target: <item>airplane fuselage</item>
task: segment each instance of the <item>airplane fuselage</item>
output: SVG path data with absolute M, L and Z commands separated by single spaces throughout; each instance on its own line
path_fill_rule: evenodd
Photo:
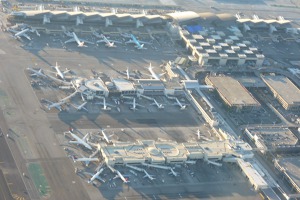
M 154 72 L 152 67 L 149 67 L 148 69 L 151 74 L 152 77 L 156 80 L 160 80 L 159 76 Z
M 58 66 L 55 66 L 55 71 L 56 69 L 57 74 L 61 79 L 65 80 L 64 74 L 62 73 Z
M 133 34 L 131 34 L 131 38 L 134 43 L 135 43 L 137 48 L 140 49 L 144 48 L 142 47 L 144 46 L 140 44 L 140 43 Z
M 29 31 L 29 29 L 27 28 L 15 34 L 16 37 L 22 36 L 23 34 Z
M 92 150 L 92 147 L 87 143 L 76 135 L 70 132 L 71 136 L 76 140 L 77 140 L 78 143 L 81 144 L 87 148 L 91 150 Z
M 99 171 L 90 178 L 89 183 L 93 182 L 103 171 L 103 169 L 102 167 Z
M 124 183 L 128 183 L 129 182 L 117 169 L 116 172 L 117 173 L 119 178 L 121 178 L 121 179 Z

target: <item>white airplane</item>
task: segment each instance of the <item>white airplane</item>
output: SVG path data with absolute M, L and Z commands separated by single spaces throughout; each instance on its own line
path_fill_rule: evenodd
M 98 38 L 100 38 L 102 39 L 95 42 L 97 43 L 101 43 L 105 42 L 106 43 L 105 46 L 110 47 L 115 47 L 117 46 L 113 44 L 117 43 L 121 43 L 121 42 L 113 40 L 109 40 L 105 35 L 97 33 L 96 31 L 91 32 L 94 33 L 92 34 Z
M 168 174 L 171 174 L 175 176 L 175 177 L 179 175 L 177 174 L 179 173 L 175 172 L 171 167 L 169 168 L 171 172 Z
M 37 36 L 41 37 L 40 36 L 40 33 L 36 30 L 38 29 L 33 28 L 32 27 L 31 32 L 35 32 Z
M 87 149 L 92 150 L 92 147 L 87 143 L 87 139 L 89 135 L 89 133 L 88 133 L 82 138 L 80 138 L 76 135 L 70 131 L 66 132 L 64 134 L 68 133 L 77 141 L 69 141 L 69 143 L 74 144 L 80 144 L 86 147 Z
M 75 32 L 70 33 L 73 35 L 71 36 L 72 38 L 66 41 L 65 40 L 65 44 L 72 42 L 76 42 L 78 45 L 78 47 L 88 47 L 84 44 L 86 43 L 93 44 L 95 43 L 89 42 L 89 41 L 78 38 L 76 34 L 75 33 Z M 67 36 L 71 37 L 70 36 L 69 31 L 68 33 L 67 31 Z
M 128 164 L 125 164 L 125 166 L 132 169 L 140 172 L 144 172 L 144 169 Z
M 69 37 L 73 37 L 73 34 L 71 32 L 67 31 L 68 30 L 64 27 L 66 26 L 61 26 L 62 29 L 64 34 Z
M 112 144 L 113 143 L 112 140 L 108 139 L 113 136 L 113 134 L 109 136 L 106 135 L 103 129 L 102 131 L 101 129 L 102 137 L 108 144 Z
M 126 44 L 130 44 L 129 43 L 135 44 L 135 48 L 140 49 L 146 49 L 144 46 L 144 44 L 150 44 L 152 43 L 137 40 L 137 38 L 132 34 L 130 34 L 130 38 L 132 38 L 128 41 L 124 43 Z
M 86 157 L 76 158 L 72 157 L 72 158 L 75 164 L 75 162 L 85 162 L 85 165 L 88 166 L 90 162 L 97 161 L 98 163 L 99 159 L 97 158 L 90 157 Z
M 151 175 L 145 170 L 144 169 L 145 176 L 142 178 L 146 178 L 146 177 L 150 179 L 150 180 L 154 180 L 155 178 L 154 179 L 153 175 Z
M 135 98 L 133 98 L 133 102 L 124 102 L 125 104 L 129 104 L 133 106 L 128 108 L 130 108 L 130 109 L 134 111 L 139 109 L 136 108 L 139 107 L 143 107 L 144 109 L 145 106 L 138 104 L 136 102 Z
M 111 110 L 111 108 L 107 106 L 110 105 L 108 106 L 115 107 L 113 105 L 109 104 L 106 103 L 106 101 L 105 97 L 101 97 L 100 99 L 103 99 L 103 104 L 102 102 L 98 102 L 95 104 L 98 104 L 103 105 L 102 109 L 105 110 Z
M 130 75 L 128 67 L 127 66 L 126 72 L 126 76 L 127 80 L 130 80 Z
M 115 178 L 117 178 L 117 177 L 121 179 L 124 183 L 128 183 L 131 182 L 127 179 L 129 178 L 126 178 L 117 170 L 114 171 L 118 174 L 117 175 Z
M 64 103 L 69 99 L 76 95 L 79 91 L 76 90 L 75 92 L 68 96 L 60 100 L 59 102 L 63 102 Z
M 55 108 L 60 111 L 62 111 L 61 105 L 62 105 L 66 102 L 60 101 L 56 103 L 46 99 L 41 99 L 41 100 L 46 102 L 47 103 L 49 104 L 47 106 L 48 110 L 51 110 L 51 108 Z
M 138 176 L 138 175 L 135 171 L 131 170 L 129 170 L 129 172 L 136 176 Z
M 39 76 L 47 78 L 47 76 L 43 73 L 42 69 L 36 70 L 31 68 L 27 68 L 27 70 L 33 72 L 29 75 L 32 76 Z
M 14 33 L 13 37 L 16 39 L 21 39 L 21 37 L 25 37 L 26 39 L 31 40 L 30 36 L 26 34 L 26 33 L 30 31 L 30 28 L 26 28 L 20 31 L 17 31 L 13 29 L 9 29 L 10 32 Z
M 200 133 L 200 130 L 198 128 L 196 135 L 197 133 L 197 137 L 199 141 L 201 137 Z
M 124 78 L 128 80 L 133 80 L 134 78 L 133 77 L 137 76 L 135 75 L 137 74 L 133 73 L 130 72 L 128 66 L 125 71 L 120 71 L 118 72 L 122 74 L 126 77 Z
M 164 108 L 163 104 L 160 104 L 153 98 L 154 103 L 150 104 L 151 105 L 156 105 L 158 109 L 164 109 Z
M 60 65 L 59 67 L 57 61 L 55 66 L 50 66 L 50 67 L 55 69 L 56 71 L 56 76 L 60 77 L 62 80 L 65 80 L 65 74 L 69 72 L 70 72 L 70 70 L 66 68 L 66 71 L 62 72 L 60 69 Z
M 222 166 L 222 164 L 211 160 L 206 159 L 205 161 L 209 164 L 210 164 L 220 167 Z
M 88 110 L 89 109 L 85 108 L 85 106 L 87 103 L 88 102 L 84 102 L 80 105 L 70 104 L 77 110 L 82 110 L 83 109 L 88 112 Z
M 178 105 L 182 111 L 183 110 L 186 109 L 187 105 L 185 104 L 183 104 L 176 98 L 175 97 L 176 103 L 172 104 L 174 105 Z
M 104 181 L 99 175 L 103 172 L 104 169 L 102 168 L 94 174 L 91 174 L 87 172 L 86 173 L 91 175 L 93 176 L 89 179 L 88 183 L 90 184 L 91 183 L 96 179 L 97 179 L 105 183 L 105 179 Z
M 153 66 L 152 68 L 151 62 L 148 68 L 147 68 L 150 73 L 150 75 L 146 74 L 146 75 L 150 76 L 154 79 L 156 80 L 160 80 L 161 78 L 165 73 L 157 74 L 153 71 Z

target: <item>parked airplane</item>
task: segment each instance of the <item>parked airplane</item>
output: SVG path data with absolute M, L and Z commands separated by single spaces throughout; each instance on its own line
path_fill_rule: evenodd
M 56 71 L 56 76 L 62 79 L 63 80 L 65 80 L 65 74 L 69 72 L 70 72 L 70 70 L 66 68 L 66 71 L 62 72 L 60 69 L 60 65 L 59 67 L 57 61 L 55 66 L 50 66 L 50 67 L 55 69 Z
M 158 109 L 164 109 L 164 108 L 163 104 L 160 104 L 153 98 L 154 103 L 150 104 L 151 105 L 156 105 Z
M 76 158 L 72 157 L 73 161 L 76 162 L 85 162 L 85 165 L 88 166 L 90 162 L 96 161 L 100 161 L 98 160 L 100 159 L 91 157 L 86 157 Z
M 105 97 L 98 97 L 97 95 L 98 98 L 103 99 L 103 104 L 102 102 L 98 102 L 95 104 L 98 104 L 103 105 L 102 109 L 105 110 L 111 110 L 111 108 L 107 106 L 110 105 L 108 106 L 115 107 L 113 105 L 109 104 L 106 103 L 106 101 Z
M 198 139 L 199 141 L 201 137 L 200 133 L 200 130 L 198 129 L 196 134 Z
M 129 172 L 136 176 L 138 176 L 138 175 L 135 171 L 131 170 L 129 170 Z
M 157 74 L 153 71 L 153 66 L 152 68 L 151 62 L 148 68 L 149 72 L 151 73 L 151 77 L 156 80 L 160 80 L 161 78 L 165 73 Z
M 47 76 L 43 73 L 42 69 L 36 70 L 31 68 L 27 68 L 27 70 L 33 72 L 29 75 L 32 76 L 39 76 L 47 78 Z
M 47 106 L 48 110 L 51 110 L 51 108 L 55 108 L 60 111 L 62 111 L 61 105 L 65 103 L 66 102 L 60 101 L 56 103 L 46 99 L 41 99 L 41 100 L 46 102 L 48 105 Z
M 101 129 L 102 137 L 108 144 L 112 144 L 113 143 L 112 140 L 108 139 L 113 136 L 113 134 L 109 136 L 106 135 L 103 129 L 102 131 Z
M 71 32 L 67 31 L 68 30 L 64 27 L 66 26 L 61 26 L 62 29 L 64 34 L 69 37 L 73 37 L 73 34 Z
M 154 180 L 155 178 L 154 179 L 153 175 L 151 175 L 145 170 L 144 169 L 145 176 L 142 178 L 146 178 L 146 177 L 150 179 L 150 180 Z
M 133 97 L 133 102 L 124 102 L 125 104 L 129 104 L 133 106 L 128 108 L 131 108 L 129 109 L 136 111 L 134 110 L 138 110 L 137 107 L 146 107 L 144 106 L 136 103 L 135 97 L 134 99 Z
M 59 102 L 64 102 L 64 103 L 69 99 L 76 95 L 79 91 L 77 90 L 68 96 L 60 100 Z
M 88 102 L 84 102 L 80 105 L 70 104 L 77 110 L 82 110 L 83 109 L 88 112 L 88 110 L 89 109 L 85 108 L 85 106 L 87 103 Z
M 69 141 L 69 143 L 74 144 L 80 144 L 86 147 L 87 149 L 92 150 L 92 147 L 87 143 L 87 139 L 89 135 L 89 133 L 88 133 L 82 138 L 80 138 L 76 135 L 70 131 L 66 132 L 63 134 L 70 133 L 70 135 L 77 141 Z
M 127 80 L 133 80 L 136 75 L 134 72 L 130 72 L 129 68 L 127 67 L 125 71 L 119 71 L 119 73 L 123 74 Z
M 172 104 L 174 105 L 178 105 L 182 111 L 183 110 L 186 109 L 187 105 L 185 104 L 183 104 L 176 98 L 175 97 L 176 103 Z
M 84 44 L 86 43 L 93 44 L 95 43 L 89 42 L 89 41 L 78 38 L 78 37 L 75 33 L 75 32 L 70 33 L 72 34 L 71 36 L 69 32 L 66 32 L 65 34 L 70 37 L 72 37 L 72 38 L 66 41 L 65 40 L 65 44 L 72 42 L 76 42 L 78 45 L 78 47 L 88 47 Z
M 144 172 L 144 169 L 128 164 L 125 164 L 126 167 L 133 169 L 140 172 Z
M 117 43 L 121 43 L 121 42 L 113 40 L 108 39 L 105 35 L 97 33 L 98 32 L 94 31 L 91 33 L 98 38 L 100 38 L 102 39 L 95 42 L 97 43 L 101 43 L 105 42 L 107 44 L 104 44 L 108 47 L 115 47 L 117 46 L 113 44 Z
M 151 44 L 151 43 L 138 40 L 137 39 L 133 34 L 130 34 L 130 38 L 132 38 L 128 41 L 124 43 L 126 44 L 130 44 L 129 43 L 135 44 L 135 48 L 140 49 L 146 49 L 144 46 L 144 44 Z
M 204 160 L 209 164 L 210 164 L 220 167 L 222 166 L 222 164 L 208 159 Z
M 171 172 L 168 173 L 171 174 L 175 176 L 175 177 L 179 175 L 177 174 L 179 173 L 175 172 L 171 167 L 169 168 Z
M 118 174 L 117 175 L 115 178 L 119 178 L 125 183 L 129 183 L 130 182 L 127 177 L 126 179 L 118 170 L 114 171 Z
M 102 179 L 99 175 L 103 172 L 104 168 L 101 168 L 101 169 L 94 174 L 93 174 L 86 172 L 88 174 L 92 176 L 89 180 L 88 183 L 90 184 L 91 183 L 96 179 L 97 179 L 103 182 L 104 184 L 105 182 L 106 181 Z
M 31 40 L 30 36 L 26 34 L 28 33 L 27 32 L 31 31 L 30 30 L 30 28 L 26 28 L 20 31 L 15 30 L 13 29 L 9 29 L 10 32 L 14 33 L 13 37 L 16 39 L 21 39 L 21 37 L 25 37 L 26 39 Z

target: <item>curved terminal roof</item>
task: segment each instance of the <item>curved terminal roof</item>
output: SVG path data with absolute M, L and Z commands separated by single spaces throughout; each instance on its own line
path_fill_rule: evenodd
M 98 79 L 91 79 L 93 80 L 88 80 L 85 82 L 85 86 L 89 89 L 93 91 L 108 91 L 108 90 L 104 84 L 102 80 Z
M 182 12 L 179 12 L 166 14 L 167 18 L 171 18 L 179 23 L 187 22 L 188 21 L 196 20 L 209 21 L 207 22 L 214 21 L 236 21 L 236 19 L 234 16 L 234 15 L 226 13 L 220 14 L 215 14 L 210 12 L 198 13 L 191 11 L 186 11 Z
M 192 20 L 198 18 L 199 18 L 199 16 L 196 12 L 190 11 L 185 11 L 183 12 L 178 12 L 166 14 L 166 16 L 171 18 L 176 21 L 181 22 Z
M 144 22 L 161 22 L 165 20 L 170 19 L 179 23 L 181 23 L 196 20 L 211 22 L 212 21 L 219 21 L 223 22 L 228 21 L 236 21 L 236 19 L 233 15 L 225 13 L 221 14 L 215 14 L 210 12 L 198 13 L 191 11 L 176 12 L 172 13 L 168 13 L 164 15 L 147 15 L 143 14 L 117 13 L 118 14 L 112 13 L 90 12 L 75 11 L 77 12 L 71 11 L 63 11 L 41 10 L 30 10 L 28 11 L 20 11 L 11 13 L 12 16 L 18 16 L 26 18 L 42 18 L 45 14 L 49 18 L 56 18 L 73 19 L 78 16 L 82 17 L 85 21 L 94 20 L 92 21 L 98 20 L 98 21 L 106 18 L 115 19 L 122 21 L 133 21 L 138 19 Z
M 93 12 L 89 12 L 75 11 L 77 12 L 71 11 L 62 11 L 42 10 L 30 10 L 28 11 L 24 11 L 12 12 L 11 15 L 14 16 L 20 16 L 26 18 L 41 18 L 45 15 L 50 18 L 63 17 L 67 19 L 69 18 L 71 19 L 75 17 L 80 16 L 86 20 L 98 18 L 99 19 L 108 18 L 117 19 L 121 19 L 128 18 L 132 20 L 137 19 L 139 19 L 143 21 L 153 21 L 153 20 L 157 21 L 157 20 L 161 21 L 165 19 L 165 16 L 159 15 L 154 15 L 134 14 L 125 13 L 121 14 L 109 13 Z

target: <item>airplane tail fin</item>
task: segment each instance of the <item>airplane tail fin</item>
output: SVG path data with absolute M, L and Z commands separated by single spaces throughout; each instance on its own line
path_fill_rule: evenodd
M 78 45 L 78 47 L 85 47 L 84 42 L 80 42 Z

